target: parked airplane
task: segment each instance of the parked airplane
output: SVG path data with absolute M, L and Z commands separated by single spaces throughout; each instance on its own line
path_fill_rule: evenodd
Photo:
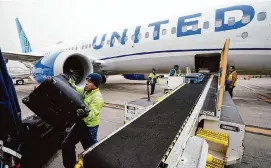
M 197 72 L 199 68 L 207 68 L 211 71 L 218 71 L 220 57 L 220 53 L 226 38 L 231 39 L 228 61 L 229 65 L 235 65 L 239 73 L 246 72 L 252 72 L 262 74 L 271 73 L 271 19 L 270 15 L 271 7 L 271 0 L 258 0 L 256 1 L 241 1 L 226 5 L 220 6 L 204 11 L 200 11 L 175 18 L 154 22 L 147 25 L 140 25 L 130 28 L 126 28 L 121 32 L 114 31 L 109 34 L 107 33 L 98 35 L 85 41 L 67 42 L 63 42 L 42 50 L 36 53 L 32 52 L 31 46 L 18 19 L 16 21 L 22 49 L 24 53 L 18 53 L 4 52 L 3 55 L 7 59 L 26 61 L 36 61 L 32 71 L 32 75 L 36 81 L 42 82 L 46 76 L 51 76 L 64 73 L 75 79 L 77 84 L 82 85 L 87 74 L 94 71 L 103 74 L 103 84 L 106 80 L 105 75 L 123 74 L 128 79 L 134 79 L 139 80 L 146 79 L 146 73 L 150 72 L 152 68 L 156 68 L 159 73 L 168 73 L 170 69 L 173 65 L 177 64 L 183 69 L 189 67 Z

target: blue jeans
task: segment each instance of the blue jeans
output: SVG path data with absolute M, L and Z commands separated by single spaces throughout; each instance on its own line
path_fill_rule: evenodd
M 155 87 L 156 83 L 152 84 L 151 85 L 151 95 L 154 94 Z
M 75 145 L 80 141 L 84 149 L 85 150 L 93 145 L 98 142 L 97 138 L 98 128 L 100 126 L 91 127 L 87 127 L 83 122 L 81 123 L 77 123 L 73 126 L 65 139 L 62 143 L 62 152 L 63 164 L 65 168 L 74 168 L 74 166 L 76 163 L 76 158 Z

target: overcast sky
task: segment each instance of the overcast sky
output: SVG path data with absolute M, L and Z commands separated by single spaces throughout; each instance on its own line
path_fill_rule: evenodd
M 16 28 L 15 18 L 18 17 L 22 25 L 34 51 L 56 43 L 59 41 L 64 41 L 78 39 L 99 33 L 110 32 L 114 30 L 125 28 L 129 26 L 134 26 L 170 18 L 170 17 L 179 16 L 184 13 L 204 8 L 223 3 L 228 3 L 234 0 L 4 0 L 0 1 L 0 46 L 2 50 L 9 51 L 20 52 L 21 50 Z

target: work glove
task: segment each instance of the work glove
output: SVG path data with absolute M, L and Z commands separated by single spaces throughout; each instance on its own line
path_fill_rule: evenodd
M 49 82 L 47 83 L 52 82 L 53 82 L 53 78 L 50 76 L 46 77 L 44 80 L 44 82 Z
M 71 84 L 73 84 L 74 83 L 75 85 L 75 82 L 71 77 L 68 82 Z
M 74 80 L 71 78 L 70 78 L 68 82 L 72 85 L 71 86 L 75 87 L 74 86 L 76 85 Z
M 80 118 L 84 118 L 88 116 L 88 113 L 86 112 L 82 109 L 78 109 L 77 112 L 77 116 Z

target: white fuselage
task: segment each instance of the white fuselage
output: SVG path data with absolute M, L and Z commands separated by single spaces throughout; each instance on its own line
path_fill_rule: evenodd
M 205 11 L 201 11 L 162 21 L 121 30 L 116 32 L 98 35 L 96 41 L 94 36 L 88 40 L 74 43 L 65 43 L 59 44 L 50 49 L 43 50 L 45 57 L 57 51 L 68 52 L 73 52 L 88 56 L 92 60 L 102 62 L 102 70 L 111 74 L 140 73 L 146 73 L 150 72 L 152 68 L 156 68 L 158 72 L 163 72 L 168 73 L 170 69 L 176 64 L 183 68 L 188 67 L 195 70 L 195 55 L 209 53 L 220 53 L 226 38 L 230 38 L 230 47 L 228 59 L 229 65 L 235 65 L 237 70 L 242 71 L 265 73 L 271 72 L 271 1 L 264 1 L 246 1 L 219 7 Z

